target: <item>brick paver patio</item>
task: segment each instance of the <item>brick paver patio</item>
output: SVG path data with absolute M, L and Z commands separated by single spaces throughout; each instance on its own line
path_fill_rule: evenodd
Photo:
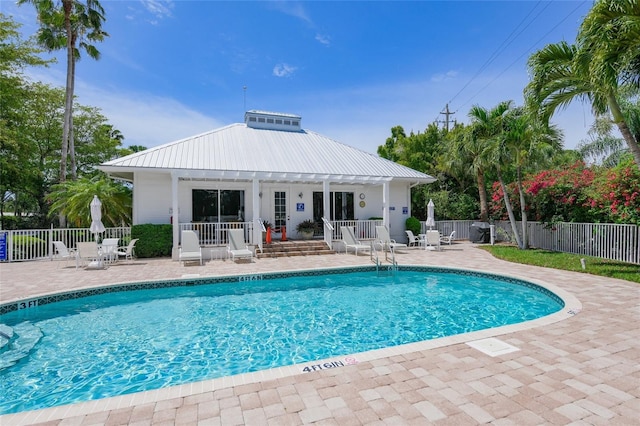
M 457 243 L 439 252 L 413 250 L 397 255 L 398 263 L 457 267 L 494 272 L 551 284 L 576 297 L 560 316 L 539 325 L 476 333 L 355 355 L 361 362 L 355 365 L 307 373 L 295 366 L 53 408 L 0 416 L 0 424 L 101 425 L 221 424 L 226 425 L 410 425 L 437 424 L 460 425 L 493 424 L 499 425 L 580 424 L 640 425 L 640 285 L 631 282 L 502 262 L 469 243 Z M 77 270 L 69 264 L 48 261 L 0 264 L 0 303 L 68 290 L 133 281 L 179 278 L 186 274 L 218 275 L 370 264 L 368 256 L 339 255 L 262 259 L 250 264 L 235 264 L 228 260 L 212 260 L 201 266 L 183 266 L 167 259 L 120 262 L 104 271 Z M 492 357 L 464 343 L 493 335 L 520 350 Z

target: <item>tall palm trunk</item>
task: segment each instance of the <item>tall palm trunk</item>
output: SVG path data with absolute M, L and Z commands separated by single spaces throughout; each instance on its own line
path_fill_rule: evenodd
M 480 219 L 484 222 L 488 222 L 488 197 L 485 182 L 484 172 L 482 168 L 478 168 L 476 175 L 477 179 L 477 184 L 479 193 L 480 209 Z
M 75 60 L 74 55 L 74 40 L 72 36 L 71 20 L 72 4 L 72 0 L 63 0 L 64 18 L 65 29 L 68 35 L 67 40 L 67 72 L 65 96 L 65 109 L 63 123 L 63 136 L 61 148 L 60 179 L 61 183 L 66 181 L 67 169 L 67 159 L 69 151 L 69 136 L 71 132 L 72 121 L 73 95 L 73 75 L 72 68 Z M 64 215 L 60 213 L 59 218 L 59 223 L 61 227 L 66 227 L 66 219 Z
M 497 171 L 499 182 L 503 192 L 503 196 L 513 234 L 517 244 L 520 249 L 524 248 L 523 247 L 518 231 L 516 222 L 511 203 L 509 198 L 508 191 L 501 174 L 500 168 L 498 168 Z
M 528 226 L 527 222 L 528 220 L 526 212 L 526 202 L 524 194 L 524 189 L 522 183 L 522 179 L 521 168 L 517 166 L 517 186 L 519 194 L 521 210 L 522 236 L 522 244 L 521 249 L 528 249 Z
M 613 120 L 619 129 L 634 158 L 636 164 L 640 169 L 640 147 L 634 136 L 630 130 L 625 120 L 618 102 L 613 94 L 609 93 L 607 96 L 607 102 L 612 114 Z

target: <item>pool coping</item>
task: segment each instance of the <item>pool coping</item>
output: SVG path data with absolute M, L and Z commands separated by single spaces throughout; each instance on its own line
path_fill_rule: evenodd
M 0 420 L 15 424 L 25 424 L 55 418 L 64 418 L 72 409 L 74 416 L 84 415 L 181 397 L 189 396 L 230 387 L 306 374 L 304 368 L 327 364 L 336 369 L 336 360 L 350 358 L 360 363 L 412 352 L 421 352 L 443 347 L 545 326 L 570 318 L 581 312 L 582 304 L 573 294 L 551 283 L 525 276 L 511 273 L 507 275 L 486 270 L 441 266 L 431 266 L 412 264 L 402 264 L 399 269 L 410 269 L 415 268 L 426 271 L 465 272 L 471 275 L 484 275 L 516 280 L 534 284 L 554 294 L 563 301 L 564 307 L 555 313 L 529 321 L 417 342 L 297 364 L 167 387 L 158 389 L 40 409 L 0 415 Z M 8 301 L 0 304 L 0 308 L 23 301 L 62 295 L 81 294 L 104 289 L 116 291 L 120 287 L 142 283 L 167 282 L 187 282 L 213 280 L 220 282 L 234 282 L 230 279 L 242 276 L 251 276 L 256 274 L 227 274 L 219 275 L 188 276 L 178 279 L 125 282 L 89 287 L 72 291 L 47 293 L 20 300 Z M 362 270 L 375 270 L 375 265 L 357 266 L 294 270 L 261 273 L 268 276 L 281 275 L 320 275 L 319 271 L 335 273 Z

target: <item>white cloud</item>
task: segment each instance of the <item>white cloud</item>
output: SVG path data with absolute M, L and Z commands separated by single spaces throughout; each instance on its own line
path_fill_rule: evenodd
M 144 7 L 148 11 L 158 19 L 162 19 L 171 17 L 172 15 L 171 9 L 173 9 L 173 1 L 169 0 L 142 0 L 141 2 Z
M 320 43 L 324 45 L 329 46 L 331 42 L 330 37 L 326 35 L 321 34 L 317 33 L 319 34 L 316 34 L 315 39 Z
M 280 63 L 282 64 L 277 64 L 273 69 L 273 75 L 279 77 L 288 77 L 292 75 L 297 69 L 297 67 L 292 66 L 285 63 Z
M 457 77 L 458 73 L 457 71 L 451 70 L 444 73 L 442 73 L 436 74 L 431 77 L 431 81 L 436 82 L 440 82 L 453 79 Z
M 270 6 L 276 10 L 299 19 L 311 25 L 313 25 L 312 19 L 308 16 L 306 11 L 303 6 L 301 2 L 281 1 L 270 2 Z

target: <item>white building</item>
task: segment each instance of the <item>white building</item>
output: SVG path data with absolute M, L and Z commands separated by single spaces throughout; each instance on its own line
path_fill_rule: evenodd
M 301 116 L 253 110 L 245 113 L 245 122 L 230 125 L 205 133 L 156 147 L 104 163 L 99 168 L 113 177 L 133 183 L 133 224 L 174 224 L 174 251 L 179 245 L 179 230 L 202 224 L 201 241 L 216 244 L 217 231 L 227 226 L 244 226 L 249 240 L 261 241 L 261 228 L 257 218 L 268 221 L 278 228 L 285 227 L 288 238 L 296 238 L 296 224 L 309 219 L 318 222 L 320 233 L 330 245 L 331 234 L 322 222 L 323 216 L 335 225 L 381 217 L 394 239 L 405 241 L 405 220 L 411 215 L 410 188 L 415 185 L 435 182 L 433 177 L 349 146 L 301 127 Z

